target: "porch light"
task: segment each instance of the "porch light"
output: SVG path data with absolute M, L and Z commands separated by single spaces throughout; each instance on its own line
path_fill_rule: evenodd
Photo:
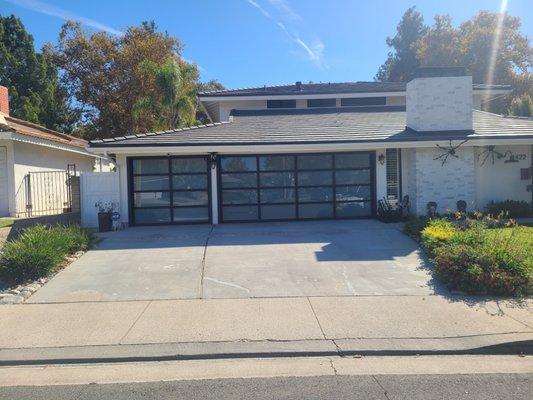
M 378 156 L 378 160 L 381 165 L 384 165 L 385 163 L 385 156 L 383 153 Z
M 217 153 L 209 153 L 209 162 L 212 169 L 215 169 L 217 164 Z

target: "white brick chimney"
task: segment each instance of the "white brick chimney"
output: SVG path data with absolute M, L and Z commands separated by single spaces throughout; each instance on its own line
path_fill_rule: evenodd
M 472 113 L 473 104 L 472 87 L 472 76 L 465 76 L 464 68 L 457 68 L 453 67 L 447 68 L 428 67 L 419 69 L 415 78 L 407 83 L 406 94 L 407 127 L 421 132 L 442 131 L 473 130 Z

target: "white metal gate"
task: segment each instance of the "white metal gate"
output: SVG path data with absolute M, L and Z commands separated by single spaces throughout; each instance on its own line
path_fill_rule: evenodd
M 95 203 L 99 201 L 108 202 L 115 202 L 118 206 L 120 198 L 119 181 L 119 176 L 118 172 L 82 172 L 80 185 L 81 187 L 81 218 L 82 226 L 87 227 L 98 227 L 97 209 L 95 207 Z

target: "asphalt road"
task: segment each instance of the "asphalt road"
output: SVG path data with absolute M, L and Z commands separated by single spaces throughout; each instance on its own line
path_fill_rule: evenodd
M 533 398 L 533 374 L 476 374 L 474 375 L 390 375 L 368 376 L 328 376 L 292 378 L 191 380 L 183 381 L 120 384 L 56 386 L 8 387 L 0 388 L 0 399 L 66 400 L 109 399 L 117 400 L 158 399 L 191 399 L 221 400 L 252 399 L 256 400 L 303 399 L 307 400 L 320 399 L 363 399 L 367 400 L 378 399 L 388 400 L 405 399 L 413 400 L 420 399 L 427 400 L 438 399 L 471 400 L 512 399 L 516 400 Z

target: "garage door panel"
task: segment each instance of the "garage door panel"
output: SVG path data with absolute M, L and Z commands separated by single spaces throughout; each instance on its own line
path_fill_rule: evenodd
M 357 152 L 355 153 L 337 153 L 242 156 L 221 156 L 219 177 L 221 184 L 221 211 L 222 221 L 233 221 L 303 219 L 351 218 L 371 216 L 373 209 L 373 155 L 369 152 Z M 245 186 L 246 190 L 231 190 L 227 188 Z
M 209 182 L 210 172 L 208 160 L 206 156 L 178 157 L 144 157 L 131 159 L 129 166 L 129 171 L 131 179 L 130 196 L 130 202 L 132 221 L 135 225 L 210 222 L 210 187 Z

